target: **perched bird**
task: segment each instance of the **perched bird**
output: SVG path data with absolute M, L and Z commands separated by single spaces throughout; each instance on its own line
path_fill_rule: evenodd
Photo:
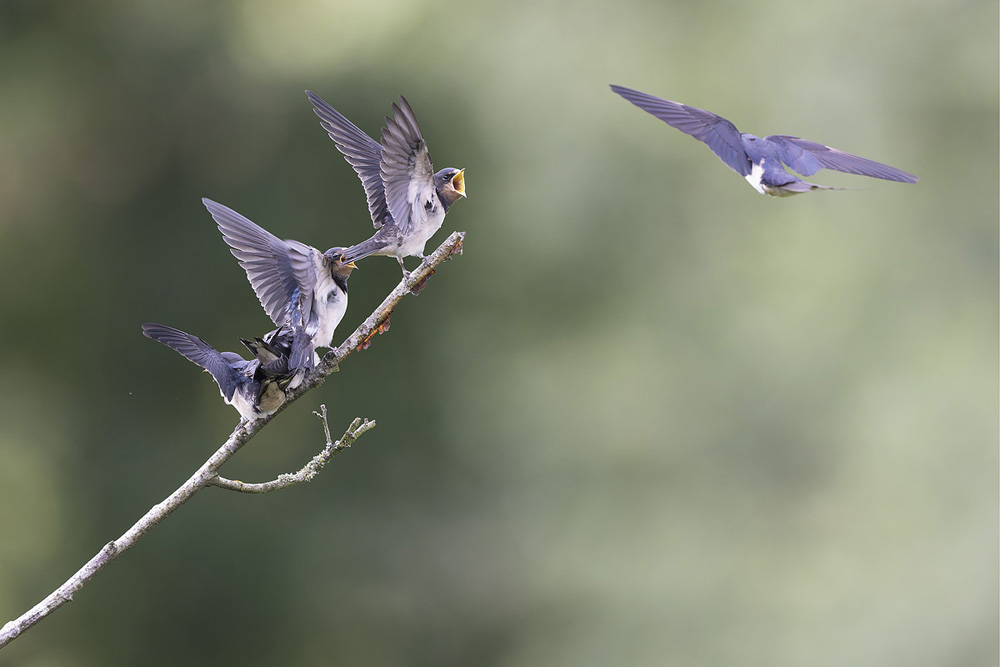
M 305 369 L 293 367 L 290 361 L 293 347 L 304 344 L 301 340 L 296 342 L 296 336 L 307 336 L 303 329 L 297 331 L 287 325 L 275 329 L 261 337 L 250 339 L 240 338 L 241 342 L 251 353 L 260 364 L 261 371 L 265 377 L 290 378 L 289 388 L 295 388 L 301 381 Z
M 269 415 L 284 403 L 290 378 L 288 374 L 265 373 L 260 361 L 256 359 L 249 361 L 234 352 L 220 352 L 200 338 L 168 326 L 152 323 L 142 325 L 142 334 L 169 347 L 211 374 L 217 384 L 226 403 L 232 405 L 247 422 Z M 287 370 L 287 357 L 284 361 Z
M 344 248 L 334 247 L 322 253 L 315 248 L 294 240 L 281 240 L 230 208 L 208 199 L 202 199 L 204 204 L 216 222 L 226 242 L 244 270 L 264 310 L 279 329 L 269 335 L 281 332 L 288 345 L 288 361 L 298 380 L 318 362 L 315 347 L 331 347 L 335 329 L 344 316 L 348 304 L 347 281 L 356 264 L 344 258 Z
M 403 259 L 412 256 L 424 257 L 425 244 L 441 226 L 446 213 L 454 202 L 465 196 L 464 169 L 446 168 L 434 173 L 430 155 L 411 107 L 402 96 L 392 107 L 393 117 L 386 116 L 380 145 L 327 103 L 310 91 L 306 91 L 321 124 L 359 176 L 365 190 L 372 220 L 377 231 L 371 238 L 345 250 L 345 261 L 354 261 L 369 255 L 396 256 L 405 277 L 407 273 Z
M 858 175 L 909 183 L 917 183 L 918 177 L 902 170 L 810 141 L 787 135 L 773 135 L 762 138 L 746 133 L 742 133 L 729 121 L 710 112 L 620 86 L 610 85 L 613 91 L 640 108 L 675 128 L 703 142 L 727 165 L 745 178 L 760 193 L 775 196 L 788 196 L 814 190 L 842 189 L 806 182 L 790 174 L 783 168 L 782 163 L 801 175 L 809 176 L 825 168 Z

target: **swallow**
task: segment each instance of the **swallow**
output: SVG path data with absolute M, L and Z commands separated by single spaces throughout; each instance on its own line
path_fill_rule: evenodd
M 308 336 L 301 327 L 297 330 L 290 326 L 284 325 L 262 336 L 251 339 L 240 338 L 241 343 L 245 346 L 260 364 L 261 371 L 267 378 L 279 378 L 290 377 L 288 389 L 294 389 L 301 381 L 304 376 L 304 368 L 295 368 L 290 362 L 293 349 L 303 349 L 301 346 L 310 344 L 308 340 L 303 341 L 300 336 Z M 319 361 L 314 358 L 314 363 Z
M 376 234 L 366 240 L 345 250 L 345 261 L 356 261 L 369 255 L 383 255 L 396 257 L 405 278 L 408 274 L 402 259 L 413 256 L 424 258 L 424 245 L 440 228 L 451 204 L 465 196 L 464 169 L 446 168 L 435 173 L 427 146 L 410 105 L 402 96 L 392 105 L 393 117 L 386 116 L 380 145 L 327 103 L 310 91 L 306 91 L 322 126 L 362 180 Z
M 824 168 L 852 174 L 908 183 L 917 183 L 918 177 L 905 171 L 824 145 L 789 135 L 772 135 L 761 138 L 738 130 L 732 122 L 710 112 L 620 86 L 610 85 L 613 91 L 635 105 L 673 127 L 703 142 L 727 165 L 745 178 L 759 193 L 780 197 L 789 196 L 815 190 L 830 190 L 843 189 L 806 182 L 787 172 L 781 164 L 804 176 L 810 176 Z
M 258 359 L 248 361 L 235 352 L 220 352 L 198 337 L 168 326 L 152 323 L 142 325 L 143 335 L 166 345 L 211 374 L 217 384 L 226 403 L 233 406 L 245 421 L 253 421 L 271 414 L 284 403 L 290 378 L 288 374 L 267 373 Z M 287 356 L 284 361 L 287 370 Z
M 279 330 L 289 346 L 288 361 L 298 378 L 314 368 L 318 360 L 315 347 L 331 347 L 335 329 L 345 315 L 348 303 L 347 281 L 356 264 L 344 258 L 345 250 L 337 246 L 322 253 L 315 248 L 295 240 L 282 240 L 226 206 L 205 198 L 203 202 L 215 221 L 226 242 L 244 270 L 264 310 L 279 329 L 268 335 L 277 335 Z

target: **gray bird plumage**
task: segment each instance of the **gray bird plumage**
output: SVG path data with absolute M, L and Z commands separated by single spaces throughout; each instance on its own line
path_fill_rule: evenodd
M 742 133 L 728 120 L 710 112 L 620 86 L 610 85 L 613 91 L 635 105 L 675 128 L 703 142 L 727 165 L 746 179 L 760 193 L 775 196 L 786 196 L 819 189 L 839 189 L 806 182 L 790 174 L 782 167 L 782 163 L 803 176 L 809 176 L 825 168 L 853 174 L 901 182 L 916 183 L 919 177 L 899 169 L 814 142 L 787 135 L 772 135 L 762 138 L 746 133 Z
M 271 414 L 284 403 L 291 376 L 288 372 L 288 357 L 272 359 L 271 371 L 265 371 L 259 359 L 248 361 L 238 354 L 231 352 L 220 352 L 200 338 L 168 326 L 152 323 L 142 325 L 143 335 L 166 345 L 211 374 L 217 384 L 226 403 L 233 406 L 245 420 L 252 421 Z M 285 373 L 277 372 L 283 363 Z
M 404 257 L 413 256 L 424 257 L 425 244 L 441 226 L 444 218 L 452 203 L 465 196 L 464 170 L 449 168 L 434 172 L 429 152 L 412 109 L 403 96 L 392 106 L 393 116 L 386 116 L 380 145 L 326 102 L 311 92 L 306 91 L 322 126 L 357 173 L 364 187 L 373 224 L 377 231 L 372 237 L 347 249 L 345 253 L 345 261 L 356 261 L 369 255 L 386 255 L 396 257 L 405 275 Z
M 279 329 L 286 327 L 290 343 L 289 362 L 301 375 L 314 367 L 316 362 L 315 347 L 331 347 L 334 331 L 346 312 L 348 300 L 347 281 L 355 265 L 344 257 L 344 249 L 336 247 L 322 253 L 315 248 L 295 240 L 281 240 L 230 208 L 208 199 L 202 201 L 216 222 L 223 237 L 244 270 L 264 310 Z

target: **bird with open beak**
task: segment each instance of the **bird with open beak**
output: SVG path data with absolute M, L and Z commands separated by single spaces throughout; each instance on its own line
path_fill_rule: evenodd
M 403 259 L 412 256 L 423 258 L 426 243 L 441 227 L 446 214 L 453 203 L 466 195 L 463 169 L 447 168 L 434 172 L 429 152 L 411 107 L 402 96 L 392 106 L 393 116 L 386 116 L 380 145 L 327 103 L 310 91 L 306 92 L 322 125 L 360 178 L 366 193 L 371 216 L 376 232 L 367 240 L 350 247 L 345 252 L 345 261 L 356 261 L 369 255 L 384 255 L 396 257 L 405 277 L 407 272 Z
M 264 310 L 287 339 L 289 347 L 289 363 L 295 371 L 294 388 L 305 373 L 313 369 L 318 360 L 314 347 L 331 347 L 335 329 L 345 315 L 348 303 L 347 281 L 356 264 L 345 258 L 344 248 L 334 247 L 323 253 L 313 247 L 294 240 L 281 240 L 232 209 L 208 199 L 202 201 L 216 222 L 224 239 L 243 268 Z

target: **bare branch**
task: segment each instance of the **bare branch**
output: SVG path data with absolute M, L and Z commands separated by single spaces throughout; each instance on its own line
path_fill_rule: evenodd
M 338 364 L 356 350 L 366 349 L 375 335 L 386 331 L 393 310 L 406 294 L 419 292 L 438 266 L 455 254 L 461 254 L 465 233 L 455 232 L 402 281 L 358 328 L 337 348 L 327 353 L 316 368 L 296 389 L 289 393 L 286 402 L 276 413 L 252 422 L 241 422 L 221 447 L 183 484 L 164 500 L 154 506 L 119 538 L 108 543 L 69 579 L 28 611 L 0 628 L 0 650 L 23 632 L 72 599 L 73 595 L 107 565 L 134 545 L 136 541 L 200 490 L 211 485 L 232 488 L 243 483 L 223 479 L 218 474 L 219 468 L 287 406 L 313 388 L 322 384 L 329 375 L 338 370 Z M 355 438 L 374 426 L 374 422 L 355 420 L 338 444 L 350 440 L 339 449 L 331 444 L 330 458 L 349 445 Z M 302 469 L 307 470 L 322 456 L 322 452 Z M 327 427 L 327 443 L 331 440 Z M 265 492 L 241 489 L 246 492 Z M 290 477 L 303 474 L 302 470 Z M 257 485 L 242 485 L 251 488 Z
M 358 437 L 376 425 L 374 421 L 358 418 L 354 420 L 340 440 L 333 443 L 327 421 L 327 413 L 325 405 L 321 405 L 321 412 L 313 412 L 322 421 L 326 437 L 326 444 L 322 450 L 297 472 L 280 474 L 275 480 L 259 483 L 247 483 L 237 480 L 231 480 L 217 475 L 210 481 L 212 485 L 229 490 L 245 493 L 262 494 L 310 481 L 315 477 L 332 458 L 345 449 L 349 448 Z

